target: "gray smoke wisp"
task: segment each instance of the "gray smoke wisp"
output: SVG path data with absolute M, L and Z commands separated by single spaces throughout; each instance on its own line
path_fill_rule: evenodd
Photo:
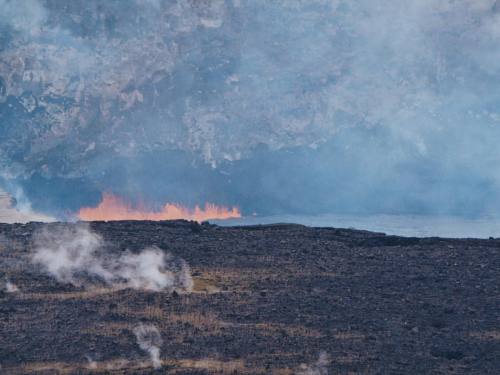
M 148 325 L 142 324 L 134 328 L 134 333 L 136 337 L 137 343 L 142 350 L 146 352 L 150 355 L 151 361 L 154 367 L 157 368 L 161 367 L 160 350 L 161 346 L 163 342 L 161 335 L 157 327 L 153 325 Z
M 97 363 L 90 355 L 86 355 L 85 357 L 87 361 L 87 368 L 91 370 L 93 370 L 97 369 Z
M 149 247 L 136 254 L 128 251 L 123 254 L 117 256 L 106 251 L 102 237 L 85 226 L 78 225 L 40 232 L 35 237 L 35 251 L 33 255 L 33 262 L 39 265 L 49 274 L 55 277 L 58 281 L 86 287 L 95 285 L 96 279 L 114 288 L 129 288 L 154 291 L 178 289 L 184 291 L 190 291 L 193 283 L 191 277 L 189 267 L 185 261 L 178 259 L 156 247 Z
M 322 351 L 319 355 L 318 359 L 314 364 L 308 365 L 304 364 L 300 366 L 299 370 L 296 373 L 296 375 L 328 375 L 328 366 L 331 361 L 329 356 L 327 352 Z

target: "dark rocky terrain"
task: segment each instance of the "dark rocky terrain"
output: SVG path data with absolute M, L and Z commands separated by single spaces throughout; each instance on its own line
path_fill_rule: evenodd
M 32 234 L 42 226 L 73 225 L 53 224 L 0 225 L 0 280 L 10 280 L 19 291 L 0 291 L 0 374 L 88 374 L 92 373 L 145 374 L 498 374 L 500 370 L 500 240 L 407 238 L 355 230 L 309 228 L 297 225 L 276 225 L 245 227 L 225 227 L 176 221 L 172 222 L 95 222 L 90 226 L 105 238 L 110 256 L 128 249 L 135 251 L 154 244 L 186 260 L 191 269 L 195 284 L 192 293 L 162 292 L 102 288 L 86 289 L 59 282 L 30 263 L 33 247 Z M 162 368 L 153 368 L 146 353 L 138 345 L 132 329 L 140 323 L 156 325 L 163 339 L 161 350 Z

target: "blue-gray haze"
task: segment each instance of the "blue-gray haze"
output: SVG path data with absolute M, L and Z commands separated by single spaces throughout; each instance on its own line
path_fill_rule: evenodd
M 448 214 L 470 216 L 500 213 L 500 3 L 492 0 L 131 0 L 0 0 L 0 186 L 42 211 L 60 216 L 98 202 L 103 191 L 156 204 L 172 201 L 192 205 L 206 201 L 240 206 L 245 214 L 389 213 Z

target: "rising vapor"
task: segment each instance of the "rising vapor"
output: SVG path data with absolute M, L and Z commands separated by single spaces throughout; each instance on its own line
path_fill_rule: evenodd
M 19 289 L 17 285 L 12 282 L 7 278 L 2 279 L 4 280 L 0 280 L 0 292 L 14 293 L 19 292 L 20 289 Z
M 96 285 L 96 281 L 115 288 L 128 288 L 157 291 L 178 289 L 184 291 L 191 291 L 193 284 L 189 268 L 185 261 L 178 259 L 158 248 L 152 247 L 144 249 L 138 253 L 126 252 L 120 255 L 116 255 L 105 251 L 104 241 L 101 236 L 90 230 L 88 226 L 78 225 L 76 226 L 46 229 L 35 235 L 33 261 L 60 282 L 69 283 L 76 286 L 91 287 Z
M 296 375 L 328 375 L 328 366 L 331 362 L 330 357 L 326 352 L 322 351 L 319 355 L 318 360 L 314 364 L 308 365 L 304 364 L 300 366 L 300 369 L 296 373 Z
M 137 343 L 141 349 L 149 354 L 152 363 L 154 368 L 160 368 L 161 366 L 160 352 L 163 341 L 160 333 L 157 327 L 153 325 L 149 325 L 141 324 L 134 328 L 134 333 L 136 337 Z

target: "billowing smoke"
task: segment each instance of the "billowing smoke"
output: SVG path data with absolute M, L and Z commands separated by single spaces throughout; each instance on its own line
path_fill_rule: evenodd
M 331 361 L 329 356 L 327 352 L 322 351 L 319 355 L 318 359 L 314 364 L 308 365 L 304 364 L 300 366 L 300 369 L 296 373 L 296 375 L 328 375 L 328 366 Z
M 178 259 L 156 247 L 147 248 L 138 253 L 126 252 L 120 255 L 106 251 L 103 238 L 83 225 L 68 227 L 45 229 L 35 236 L 35 251 L 33 257 L 33 262 L 42 266 L 45 271 L 55 277 L 58 281 L 84 287 L 94 286 L 99 283 L 118 288 L 130 288 L 157 291 L 178 289 L 190 292 L 193 284 L 188 265 L 182 259 Z
M 161 335 L 157 327 L 153 325 L 148 325 L 142 324 L 134 328 L 134 333 L 137 339 L 137 343 L 141 349 L 149 354 L 153 365 L 156 369 L 161 367 L 160 351 L 163 341 Z
M 207 202 L 241 207 L 244 214 L 352 212 L 361 213 L 500 214 L 500 150 L 497 145 L 500 134 L 500 76 L 499 72 L 500 6 L 496 0 L 379 0 L 275 0 L 149 1 L 59 0 L 0 0 L 0 120 L 3 129 L 0 138 L 0 184 L 21 187 L 36 209 L 59 215 L 98 203 L 102 192 L 108 191 L 129 199 L 142 199 L 155 206 L 175 201 L 190 206 Z

